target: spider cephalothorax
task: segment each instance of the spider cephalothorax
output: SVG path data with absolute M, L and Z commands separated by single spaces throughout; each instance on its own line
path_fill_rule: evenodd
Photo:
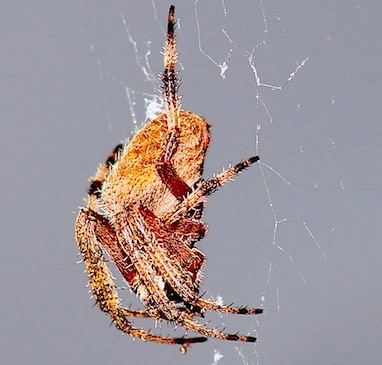
M 105 163 L 100 165 L 96 174 L 91 180 L 86 207 L 81 209 L 76 222 L 76 239 L 85 264 L 89 282 L 94 298 L 102 310 L 109 314 L 117 327 L 124 332 L 141 339 L 170 344 L 181 344 L 184 352 L 191 343 L 206 341 L 207 337 L 189 337 L 171 338 L 153 334 L 146 330 L 134 327 L 128 317 L 149 317 L 159 320 L 164 319 L 206 336 L 235 341 L 254 342 L 256 337 L 225 333 L 196 322 L 194 317 L 202 315 L 206 310 L 237 314 L 261 314 L 262 309 L 220 305 L 199 295 L 201 272 L 205 257 L 195 244 L 204 237 L 206 227 L 201 220 L 206 197 L 238 173 L 260 159 L 256 156 L 247 159 L 210 179 L 202 180 L 203 165 L 210 138 L 209 125 L 203 118 L 181 109 L 178 93 L 178 76 L 176 70 L 177 55 L 175 45 L 175 34 L 174 5 L 169 11 L 167 38 L 164 48 L 164 71 L 161 78 L 166 110 L 156 118 L 146 123 L 126 145 L 118 145 Z M 140 298 L 145 305 L 145 310 L 133 310 L 122 307 L 115 284 L 104 257 L 104 250 L 115 264 L 131 288 Z

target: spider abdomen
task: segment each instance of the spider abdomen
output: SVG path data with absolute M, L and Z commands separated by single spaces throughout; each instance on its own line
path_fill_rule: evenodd
M 102 200 L 108 206 L 119 204 L 123 206 L 132 202 L 139 201 L 145 206 L 151 209 L 156 216 L 161 217 L 176 204 L 176 198 L 167 187 L 158 173 L 158 167 L 161 155 L 166 144 L 168 133 L 167 114 L 163 113 L 156 118 L 147 123 L 138 131 L 125 148 L 111 170 L 103 185 L 102 192 Z M 205 155 L 210 139 L 209 125 L 204 119 L 190 112 L 180 110 L 179 117 L 179 134 L 176 149 L 170 161 L 180 180 L 192 187 L 202 176 Z

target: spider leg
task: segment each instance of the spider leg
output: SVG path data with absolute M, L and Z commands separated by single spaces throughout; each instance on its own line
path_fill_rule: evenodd
M 214 192 L 225 183 L 233 178 L 233 176 L 239 173 L 260 159 L 257 155 L 241 162 L 235 165 L 227 170 L 222 172 L 216 176 L 201 183 L 178 204 L 164 219 L 164 221 L 169 221 L 173 220 L 175 225 L 182 223 L 184 218 L 180 218 L 178 217 L 184 215 L 191 209 L 203 203 L 204 198 Z M 173 290 L 179 294 L 184 300 L 191 303 L 197 307 L 204 309 L 213 310 L 225 313 L 238 314 L 259 314 L 264 311 L 260 308 L 256 308 L 238 307 L 219 305 L 216 303 L 200 298 L 195 298 L 194 293 L 190 291 L 187 292 L 188 295 L 184 295 L 184 287 L 180 288 L 176 285 L 182 282 L 176 281 L 170 281 Z M 145 215 L 150 218 L 150 213 Z M 149 226 L 154 226 L 152 221 Z M 199 235 L 201 239 L 203 235 Z M 177 272 L 176 268 L 173 272 Z M 177 262 L 179 260 L 172 260 Z M 191 298 L 189 294 L 193 295 Z M 171 246 L 176 246 L 176 244 Z M 199 269 L 201 265 L 197 268 Z
M 192 320 L 188 318 L 182 318 L 176 322 L 188 329 L 206 336 L 213 337 L 218 339 L 234 341 L 249 342 L 256 342 L 257 338 L 252 336 L 248 336 L 236 334 L 229 334 L 219 330 L 215 329 L 208 328 L 204 325 L 199 324 Z
M 241 314 L 246 315 L 259 314 L 263 313 L 263 309 L 259 308 L 237 307 L 221 305 L 218 304 L 212 301 L 203 298 L 199 298 L 195 301 L 195 305 L 196 305 L 201 308 L 205 309 L 212 310 L 224 313 L 235 314 Z
M 203 264 L 204 256 L 200 251 L 194 248 L 190 249 L 189 247 L 169 244 L 169 250 L 164 251 L 161 246 L 157 242 L 154 246 L 158 249 L 150 251 L 151 256 L 166 282 L 170 285 L 170 288 L 165 288 L 168 297 L 173 295 L 175 293 L 179 295 L 179 299 L 201 309 L 218 311 L 223 313 L 249 315 L 264 313 L 262 308 L 258 308 L 238 307 L 221 305 L 206 299 L 197 297 L 200 281 L 197 275 Z M 184 276 L 179 275 L 179 272 L 184 272 L 185 269 L 192 281 L 185 280 Z M 127 271 L 119 269 L 124 276 Z M 181 265 L 174 265 L 180 261 Z M 148 314 L 141 314 L 142 318 Z M 170 296 L 171 291 L 175 292 Z M 175 248 L 179 251 L 174 252 Z M 114 255 L 113 260 L 117 259 Z M 124 258 L 122 262 L 127 261 Z M 174 260 L 170 259 L 174 256 Z M 122 260 L 115 260 L 118 262 Z
M 131 289 L 139 294 L 143 300 L 147 299 L 155 301 L 159 306 L 161 313 L 158 314 L 151 311 L 151 314 L 146 311 L 136 311 L 125 308 L 123 310 L 124 316 L 141 317 L 145 317 L 173 319 L 178 317 L 178 311 L 168 305 L 166 293 L 165 289 L 161 287 L 161 276 L 165 280 L 172 277 L 164 273 L 160 276 L 157 271 L 157 264 L 161 270 L 165 270 L 161 264 L 167 258 L 157 254 L 152 243 L 156 246 L 155 242 L 150 242 L 139 247 L 139 252 L 133 253 L 134 252 L 127 253 L 127 248 L 121 245 L 115 231 L 106 218 L 95 212 L 87 210 L 87 219 L 96 222 L 94 226 L 94 233 L 97 241 L 102 243 L 102 245 L 128 283 Z M 137 259 L 137 255 L 150 255 L 150 258 L 143 258 Z M 156 264 L 154 267 L 149 264 L 151 258 Z M 139 245 L 139 239 L 134 245 Z M 149 289 L 149 293 L 142 289 Z M 148 239 L 147 235 L 142 239 Z M 153 236 L 150 240 L 154 240 Z M 183 280 L 179 277 L 178 280 Z
M 136 224 L 124 228 L 120 239 L 106 218 L 94 212 L 87 213 L 101 224 L 95 228 L 96 236 L 116 265 L 121 273 L 129 284 L 130 288 L 139 295 L 149 308 L 147 312 L 131 312 L 131 316 L 162 318 L 169 320 L 176 320 L 179 316 L 179 310 L 176 303 L 191 303 L 197 298 L 200 281 L 199 272 L 204 260 L 204 256 L 200 251 L 185 244 L 181 245 L 166 240 L 162 240 L 157 221 L 152 221 L 153 217 L 141 206 L 136 207 L 130 206 L 123 215 L 130 213 L 129 221 L 135 220 Z M 125 221 L 128 217 L 120 217 L 120 221 Z M 120 244 L 121 239 L 125 240 L 125 244 Z M 154 311 L 154 306 L 160 309 Z M 133 229 L 140 226 L 140 230 Z M 126 308 L 126 313 L 130 312 Z
M 175 9 L 173 5 L 171 5 L 169 10 L 168 19 L 167 36 L 163 51 L 164 61 L 164 70 L 161 76 L 162 86 L 162 92 L 164 99 L 169 134 L 167 139 L 163 157 L 163 163 L 167 163 L 170 159 L 177 147 L 177 141 L 179 134 L 179 126 L 180 98 L 178 94 L 179 84 L 179 78 L 176 67 L 178 56 L 176 49 L 175 29 L 176 25 L 175 16 Z
M 210 195 L 216 191 L 220 187 L 230 180 L 232 180 L 233 176 L 239 173 L 247 168 L 260 159 L 258 155 L 247 159 L 233 166 L 226 171 L 220 173 L 214 177 L 204 181 L 199 185 L 195 191 L 195 195 L 201 197 Z
M 107 218 L 89 209 L 85 212 L 87 221 L 95 221 L 93 228 L 95 240 L 104 248 L 132 289 L 136 291 L 137 283 L 136 271 L 129 257 L 125 254 L 116 234 L 113 228 L 107 219 Z
M 133 263 L 139 272 L 141 277 L 146 278 L 148 285 L 144 286 L 150 289 L 152 295 L 155 295 L 155 300 L 157 304 L 165 307 L 165 318 L 169 320 L 176 320 L 180 312 L 176 308 L 172 309 L 168 299 L 164 284 L 168 282 L 175 291 L 180 291 L 179 295 L 187 301 L 194 300 L 197 295 L 191 275 L 185 272 L 180 262 L 179 257 L 171 257 L 170 253 L 166 247 L 172 243 L 162 240 L 160 231 L 158 227 L 148 225 L 145 219 L 144 208 L 140 206 L 128 209 L 132 215 L 129 221 L 136 221 L 129 228 L 136 231 L 124 236 L 129 240 L 132 237 L 141 237 L 133 242 L 134 249 L 130 256 L 143 255 L 140 259 Z M 193 258 L 200 261 L 200 257 L 194 254 Z M 184 249 L 190 250 L 185 244 Z M 152 262 L 153 266 L 148 265 Z M 189 265 L 192 265 L 191 260 Z
M 145 241 L 153 243 L 150 253 L 150 257 L 156 262 L 156 266 L 162 274 L 165 282 L 178 294 L 183 301 L 193 303 L 198 296 L 198 290 L 200 283 L 200 275 L 198 275 L 205 259 L 204 255 L 198 250 L 192 247 L 192 243 L 201 239 L 205 233 L 205 227 L 201 222 L 192 219 L 184 218 L 172 223 L 168 227 L 147 208 L 139 205 L 138 209 L 141 219 L 145 221 Z
M 139 295 L 140 299 L 147 304 L 149 316 L 157 319 L 162 318 L 170 320 L 178 317 L 178 310 L 168 305 L 168 301 L 164 287 L 163 279 L 155 263 L 149 254 L 155 249 L 152 246 L 155 241 L 151 242 L 144 240 L 142 233 L 136 225 L 140 226 L 142 222 L 127 224 L 124 222 L 135 222 L 128 207 L 126 210 L 120 213 L 113 223 L 115 230 L 116 240 L 112 242 L 111 247 L 103 241 L 103 245 L 116 264 L 121 273 L 129 283 L 130 288 Z M 134 276 L 128 276 L 132 273 L 129 270 L 133 272 Z
M 155 260 L 157 268 L 162 272 L 166 282 L 170 285 L 171 289 L 167 287 L 167 296 L 172 291 L 179 295 L 179 299 L 197 308 L 219 311 L 223 313 L 238 314 L 259 314 L 263 312 L 263 309 L 257 308 L 237 307 L 220 305 L 212 301 L 197 297 L 198 293 L 199 280 L 197 279 L 197 275 L 204 261 L 204 256 L 198 249 L 191 249 L 187 246 L 169 242 L 165 242 L 168 243 L 169 250 L 163 251 L 161 244 L 155 243 L 156 249 L 151 252 L 152 259 Z M 153 221 L 153 213 L 146 208 L 140 207 L 141 212 L 145 212 L 146 222 L 150 228 L 156 227 L 155 238 L 161 237 L 158 231 L 158 222 Z M 180 273 L 186 271 L 191 281 L 184 278 Z M 147 236 L 146 240 L 151 240 Z M 179 251 L 175 252 L 176 248 Z
M 258 155 L 247 159 L 233 166 L 227 170 L 220 173 L 214 177 L 203 181 L 177 205 L 171 210 L 167 214 L 163 219 L 166 221 L 171 219 L 176 220 L 178 216 L 185 215 L 185 211 L 186 212 L 196 207 L 205 200 L 205 198 L 213 193 L 220 187 L 230 180 L 232 180 L 233 176 L 239 173 L 247 168 L 260 159 Z
M 179 79 L 176 67 L 178 56 L 176 49 L 175 28 L 176 24 L 175 17 L 175 9 L 173 5 L 169 9 L 168 19 L 167 36 L 163 51 L 164 61 L 164 70 L 161 76 L 162 88 L 168 121 L 168 128 L 170 133 L 174 134 L 179 127 L 178 122 L 180 107 L 180 98 L 178 94 L 179 83 Z
M 168 133 L 160 159 L 157 167 L 157 171 L 163 182 L 170 190 L 173 195 L 180 201 L 192 190 L 179 176 L 171 163 L 171 159 L 177 149 L 178 145 L 180 122 L 180 112 L 181 106 L 178 91 L 180 82 L 176 67 L 178 55 L 176 51 L 175 26 L 176 26 L 174 6 L 170 6 L 168 18 L 167 38 L 164 47 L 164 70 L 161 76 L 162 86 L 162 91 L 164 99 L 167 117 Z
M 94 296 L 101 310 L 109 314 L 117 328 L 133 337 L 137 337 L 145 341 L 151 341 L 168 344 L 178 344 L 183 345 L 186 349 L 191 343 L 204 342 L 208 339 L 203 337 L 183 338 L 185 337 L 176 338 L 172 338 L 155 335 L 141 328 L 136 328 L 125 318 L 125 314 L 130 313 L 121 307 L 121 301 L 119 297 L 110 271 L 105 261 L 100 243 L 96 234 L 97 226 L 99 223 L 89 211 L 88 209 L 83 208 L 78 217 L 76 223 L 76 228 L 77 242 L 85 264 L 89 282 Z
M 155 243 L 155 250 L 149 250 L 151 259 L 154 261 L 157 268 L 162 275 L 165 282 L 169 284 L 169 287 L 165 288 L 168 297 L 172 297 L 175 293 L 180 296 L 178 299 L 197 308 L 218 311 L 223 313 L 249 315 L 258 314 L 262 313 L 264 309 L 258 308 L 238 307 L 221 305 L 209 300 L 197 297 L 200 280 L 198 277 L 198 273 L 204 261 L 204 256 L 198 249 L 191 249 L 187 246 L 179 247 L 180 246 L 169 243 L 170 249 L 175 250 L 175 248 L 182 250 L 175 253 L 164 249 L 161 244 Z M 187 278 L 183 273 L 185 272 L 187 273 Z
M 192 190 L 179 176 L 175 169 L 170 161 L 172 154 L 175 152 L 177 144 L 177 138 L 170 135 L 166 143 L 166 147 L 164 150 L 160 160 L 156 167 L 158 173 L 162 181 L 176 198 L 181 202 L 187 194 L 189 194 Z M 171 150 L 171 153 L 168 151 Z
M 181 109 L 180 96 L 178 92 L 180 82 L 176 68 L 178 56 L 176 49 L 175 28 L 176 26 L 174 5 L 172 5 L 169 10 L 168 19 L 167 36 L 163 51 L 164 61 L 164 70 L 161 76 L 162 86 L 162 92 L 164 100 L 167 119 L 168 134 L 163 147 L 163 152 L 160 157 L 157 167 L 157 171 L 162 181 L 170 190 L 173 195 L 181 202 L 187 194 L 189 194 L 192 190 L 185 181 L 181 179 L 171 162 L 171 159 L 178 147 L 180 131 L 180 113 Z
M 172 292 L 179 294 L 179 299 L 196 307 L 203 309 L 213 310 L 225 313 L 236 314 L 259 314 L 264 311 L 259 308 L 236 307 L 220 305 L 212 301 L 197 297 L 199 284 L 198 273 L 204 261 L 204 256 L 198 249 L 192 249 L 187 245 L 179 245 L 177 241 L 173 242 L 169 242 L 168 235 L 161 233 L 160 221 L 149 209 L 139 206 L 139 211 L 146 223 L 146 226 L 153 230 L 154 236 L 148 236 L 148 230 L 146 227 L 145 239 L 149 243 L 162 237 L 167 240 L 163 243 L 155 242 L 155 250 L 150 250 L 150 256 L 156 264 L 156 266 L 162 274 L 165 281 L 171 287 L 167 289 L 167 295 Z M 180 274 L 186 271 L 188 278 Z M 176 232 L 173 228 L 171 231 Z
M 125 317 L 129 317 L 146 318 L 151 318 L 151 316 L 144 310 L 135 310 L 128 308 L 122 308 L 122 312 Z
M 168 238 L 169 234 L 180 237 L 177 242 L 181 241 L 191 247 L 193 243 L 202 239 L 206 232 L 206 226 L 197 219 L 190 217 L 186 217 L 178 218 L 177 220 L 164 222 L 160 219 L 149 209 L 141 205 L 138 209 L 146 223 L 146 225 L 150 227 L 154 231 L 155 235 L 164 241 Z M 167 246 L 176 249 L 177 245 L 172 245 L 168 244 Z
M 123 144 L 118 144 L 114 149 L 105 162 L 106 163 L 100 164 L 100 165 L 95 176 L 89 180 L 91 183 L 88 190 L 88 196 L 91 197 L 99 198 L 103 183 L 107 177 L 110 171 L 110 167 L 114 165 L 119 158 L 121 152 L 123 148 Z

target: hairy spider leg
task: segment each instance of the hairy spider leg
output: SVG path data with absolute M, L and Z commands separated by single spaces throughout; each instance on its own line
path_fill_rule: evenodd
M 220 305 L 212 301 L 198 297 L 199 280 L 197 282 L 195 276 L 202 266 L 204 259 L 204 255 L 198 250 L 189 248 L 188 245 L 182 245 L 182 251 L 173 253 L 169 255 L 161 249 L 161 244 L 156 241 L 155 246 L 157 249 L 152 252 L 152 259 L 156 261 L 156 265 L 163 272 L 168 274 L 164 276 L 171 287 L 171 289 L 177 293 L 183 301 L 199 308 L 233 314 L 260 314 L 264 310 L 259 308 L 237 307 Z M 147 226 L 155 228 L 155 234 L 152 238 L 146 237 L 147 242 L 157 237 L 161 237 L 159 223 L 159 219 L 155 222 L 153 218 L 153 213 L 148 211 L 148 209 L 141 207 L 140 210 L 145 212 L 141 219 L 145 219 Z M 179 275 L 181 269 L 185 269 L 185 261 L 192 259 L 189 265 L 188 275 L 190 275 L 191 281 L 189 286 L 183 285 L 189 281 Z M 170 248 L 180 246 L 175 243 L 166 242 Z M 179 268 L 178 262 L 184 265 Z M 174 260 L 171 259 L 173 255 Z
M 179 82 L 179 77 L 176 68 L 178 58 L 178 54 L 176 50 L 176 45 L 175 30 L 176 26 L 175 15 L 175 9 L 173 5 L 171 5 L 169 10 L 168 19 L 167 36 L 163 51 L 164 61 L 164 70 L 161 78 L 162 80 L 162 90 L 165 100 L 166 111 L 169 113 L 169 129 L 171 130 L 176 127 L 180 127 L 177 123 L 177 114 L 176 112 L 180 110 L 180 98 L 178 94 Z
M 186 338 L 182 337 L 178 338 L 172 338 L 154 335 L 147 331 L 140 328 L 136 328 L 124 317 L 127 314 L 134 316 L 135 312 L 131 312 L 121 307 L 121 301 L 119 297 L 110 271 L 105 261 L 102 250 L 102 245 L 98 240 L 95 232 L 99 223 L 94 218 L 88 209 L 83 208 L 77 218 L 76 225 L 77 242 L 85 264 L 89 282 L 96 301 L 102 310 L 110 315 L 116 327 L 133 337 L 138 337 L 145 341 L 152 341 L 169 344 L 173 344 L 188 345 L 192 343 L 204 342 L 208 339 L 203 337 Z
M 139 227 L 143 228 L 142 223 L 137 220 L 132 209 L 127 208 L 126 211 L 121 212 L 119 216 L 115 221 L 113 225 L 117 234 L 118 240 L 125 243 L 121 246 L 124 253 L 131 261 L 140 278 L 142 284 L 137 287 L 137 293 L 147 306 L 147 311 L 153 317 L 158 319 L 163 318 L 169 320 L 174 320 L 178 317 L 179 311 L 175 306 L 169 304 L 164 286 L 165 282 L 162 273 L 157 267 L 158 261 L 156 261 L 153 252 L 156 250 L 154 236 L 150 241 L 146 240 Z M 125 224 L 125 222 L 135 222 L 131 224 Z
M 175 30 L 176 26 L 175 15 L 175 9 L 172 4 L 169 9 L 167 32 L 167 36 L 163 51 L 164 61 L 164 70 L 161 76 L 162 86 L 162 91 L 164 98 L 168 127 L 169 136 L 166 145 L 164 161 L 165 162 L 169 161 L 176 148 L 176 142 L 179 131 L 179 113 L 181 108 L 180 99 L 178 92 L 180 82 L 176 67 L 178 56 L 176 49 L 176 45 Z
M 106 218 L 97 213 L 87 210 L 86 212 L 88 221 L 94 221 L 94 232 L 97 242 L 102 242 L 102 245 L 114 262 L 118 269 L 129 284 L 130 288 L 135 292 L 139 291 L 139 288 L 146 287 L 152 289 L 149 294 L 154 298 L 161 309 L 162 313 L 156 315 L 157 319 L 161 318 L 170 319 L 177 318 L 178 314 L 177 309 L 173 309 L 164 301 L 159 300 L 166 296 L 162 288 L 156 283 L 149 278 L 158 278 L 158 273 L 150 266 L 146 266 L 139 265 L 140 260 L 136 260 L 135 256 L 127 253 L 120 243 L 114 229 Z M 124 315 L 136 317 L 154 317 L 152 312 L 150 316 L 146 311 L 136 311 L 123 308 Z M 148 251 L 148 254 L 154 250 L 141 246 L 140 253 Z M 147 281 L 138 280 L 147 276 Z M 155 262 L 159 261 L 153 256 L 152 261 Z M 149 242 L 151 249 L 154 242 Z M 150 262 L 147 258 L 144 262 Z M 153 241 L 153 237 L 150 239 Z
M 96 232 L 104 229 L 104 225 L 97 227 L 100 221 L 94 219 L 96 214 L 87 209 L 83 208 L 77 220 L 77 234 L 79 247 L 85 263 L 89 282 L 95 298 L 101 309 L 109 314 L 117 328 L 134 337 L 138 337 L 145 341 L 153 341 L 170 344 L 188 344 L 207 341 L 207 338 L 201 337 L 183 338 L 169 338 L 152 334 L 142 329 L 133 327 L 131 323 L 124 316 L 141 317 L 146 317 L 145 312 L 131 310 L 121 307 L 121 301 L 118 296 L 112 275 L 106 263 L 102 253 L 101 244 L 98 240 Z M 234 341 L 252 342 L 257 341 L 255 337 L 224 333 L 215 329 L 210 329 L 196 323 L 189 319 L 179 317 L 175 322 L 195 332 L 212 337 Z M 189 317 L 194 314 L 191 312 L 187 311 Z M 116 260 L 117 265 L 124 260 Z M 109 230 L 103 237 L 110 234 Z M 180 317 L 184 312 L 179 312 Z
M 198 241 L 204 237 L 206 229 L 205 225 L 201 222 L 195 219 L 186 217 L 180 219 L 175 222 L 165 223 L 154 215 L 152 211 L 145 207 L 139 205 L 139 212 L 146 225 L 154 234 L 156 240 L 155 247 L 160 246 L 161 251 L 169 263 L 166 263 L 165 268 L 179 263 L 175 269 L 176 270 L 186 271 L 190 277 L 192 283 L 191 290 L 187 297 L 183 297 L 184 300 L 190 300 L 195 297 L 195 291 L 198 292 L 200 281 L 197 274 L 203 264 L 205 258 L 201 251 L 193 247 L 194 242 Z M 180 290 L 183 292 L 185 288 L 183 285 Z M 147 236 L 148 241 L 151 238 Z
M 233 179 L 233 176 L 241 172 L 249 167 L 254 163 L 260 160 L 259 156 L 253 156 L 233 166 L 227 170 L 220 173 L 214 177 L 206 180 L 201 183 L 196 190 L 196 195 L 200 194 L 203 196 L 208 196 L 215 192 L 216 190 L 227 182 Z
M 168 17 L 167 38 L 165 43 L 163 52 L 164 60 L 164 70 L 161 76 L 162 85 L 161 87 L 165 105 L 165 112 L 167 117 L 168 135 L 165 141 L 162 155 L 157 166 L 157 171 L 162 180 L 178 200 L 182 200 L 184 196 L 192 190 L 178 175 L 171 162 L 171 158 L 174 154 L 178 146 L 179 131 L 180 125 L 180 112 L 181 106 L 178 91 L 180 82 L 176 67 L 178 56 L 176 50 L 175 27 L 176 27 L 174 6 L 170 6 Z
M 173 253 L 174 259 L 168 253 L 162 243 L 158 242 L 157 237 L 162 237 L 159 231 L 158 222 L 149 221 L 147 217 L 152 217 L 152 213 L 148 214 L 148 209 L 139 206 L 139 210 L 146 213 L 136 218 L 141 221 L 145 220 L 147 224 L 145 225 L 144 240 L 147 243 L 140 248 L 146 251 L 163 277 L 164 282 L 168 283 L 173 291 L 177 293 L 183 302 L 189 304 L 202 310 L 212 310 L 226 313 L 248 315 L 263 313 L 263 309 L 258 308 L 238 307 L 220 305 L 212 301 L 198 297 L 199 282 L 195 278 L 203 263 L 204 259 L 204 255 L 198 250 L 194 248 L 192 249 L 186 246 L 182 246 L 182 252 Z M 125 263 L 129 257 L 123 257 L 123 253 L 116 254 L 116 247 L 115 245 L 111 254 L 115 261 Z M 185 277 L 179 274 L 183 272 L 185 267 L 184 262 L 191 260 L 187 266 L 189 277 Z M 123 276 L 129 281 L 129 272 L 119 267 Z M 154 227 L 155 231 L 153 236 L 147 227 Z M 180 246 L 169 242 L 165 242 L 171 247 Z M 140 275 L 148 275 L 144 270 Z M 183 266 L 178 265 L 178 262 L 182 263 L 183 258 Z
M 164 248 L 163 243 L 159 242 L 155 234 L 145 222 L 145 218 L 139 210 L 140 206 L 135 208 L 130 206 L 128 210 L 130 215 L 129 220 L 135 223 L 122 228 L 123 236 L 126 243 L 123 248 L 127 256 L 131 258 L 132 262 L 142 278 L 146 283 L 145 287 L 148 292 L 147 297 L 153 297 L 156 306 L 159 306 L 163 314 L 162 317 L 168 320 L 176 320 L 179 315 L 179 311 L 175 303 L 169 300 L 165 289 L 165 283 L 176 284 L 177 287 L 182 288 L 182 297 L 187 297 L 187 301 L 195 299 L 196 295 L 195 289 L 192 281 L 192 277 L 183 273 L 183 269 L 178 260 L 174 260 L 170 258 Z M 135 260 L 138 254 L 140 256 L 139 260 Z M 153 266 L 149 265 L 152 261 Z M 126 211 L 120 214 L 126 214 Z M 124 218 L 122 221 L 127 222 Z
M 146 287 L 154 288 L 153 293 L 151 292 L 157 301 L 159 297 L 159 302 L 155 302 L 163 312 L 165 314 L 164 319 L 172 320 L 176 323 L 181 325 L 188 329 L 201 334 L 220 339 L 234 341 L 255 342 L 257 338 L 250 336 L 246 336 L 235 334 L 229 334 L 215 329 L 211 329 L 199 324 L 195 323 L 187 317 L 194 317 L 194 312 L 188 310 L 184 311 L 179 310 L 176 306 L 169 301 L 167 304 L 160 301 L 160 299 L 164 294 L 155 296 L 155 291 L 162 291 L 155 281 L 150 281 L 146 283 Z M 106 311 L 112 316 L 113 320 L 117 327 L 125 332 L 129 333 L 133 330 L 130 327 L 128 332 L 120 323 L 124 320 L 123 316 L 126 315 L 138 317 L 142 317 L 146 316 L 142 312 L 130 311 L 128 309 L 120 307 L 120 301 L 118 298 L 118 309 L 116 316 L 110 309 L 113 304 L 103 299 L 105 291 L 105 287 L 100 289 L 100 296 L 91 283 L 97 301 L 102 309 L 105 310 L 103 304 L 108 303 L 108 308 Z M 259 313 L 258 310 L 253 309 L 241 308 L 237 311 L 233 308 L 216 305 L 205 300 L 196 300 L 195 302 L 199 304 L 202 309 L 204 305 L 208 305 L 210 309 L 220 310 L 228 313 L 249 314 L 255 314 Z M 114 242 L 112 254 L 116 264 L 119 268 L 122 263 L 126 261 L 124 256 L 124 252 L 117 243 L 116 237 L 113 237 L 112 243 Z M 205 338 L 194 337 L 186 339 L 182 337 L 175 339 L 177 344 L 182 344 L 200 342 Z M 141 337 L 144 330 L 138 328 L 140 336 L 135 333 L 131 335 L 139 337 L 145 340 L 152 340 L 149 338 L 145 338 Z M 160 342 L 164 342 L 162 337 L 149 334 L 154 337 L 153 341 L 157 341 L 157 337 L 161 337 Z M 158 257 L 151 258 L 160 266 L 161 263 L 158 262 Z M 140 270 L 139 265 L 135 266 L 142 275 L 145 270 Z M 149 271 L 147 277 L 153 277 L 154 273 Z M 107 247 L 104 234 L 102 244 Z M 138 248 L 141 252 L 145 248 L 143 246 Z M 115 294 L 119 298 L 113 282 Z M 149 267 L 144 267 L 143 269 L 150 271 Z M 96 282 L 99 283 L 104 283 L 103 279 Z M 147 304 L 149 309 L 151 304 L 149 301 Z M 94 231 L 97 231 L 97 227 L 93 227 Z M 91 221 L 89 216 L 86 221 Z M 99 270 L 98 265 L 96 263 L 97 270 Z M 98 224 L 98 220 L 93 223 Z M 142 263 L 142 258 L 138 261 Z M 148 262 L 148 260 L 144 260 L 144 262 Z M 91 256 L 94 260 L 94 255 Z M 184 283 L 184 278 L 181 279 Z M 90 277 L 89 278 L 89 282 L 91 282 Z M 166 342 L 167 343 L 172 343 L 174 342 Z M 156 252 L 158 250 L 152 250 Z M 169 339 L 165 338 L 166 341 Z M 159 259 L 160 261 L 163 257 Z
M 167 213 L 163 220 L 171 220 L 171 219 L 175 220 L 185 212 L 205 201 L 205 198 L 214 193 L 220 187 L 229 181 L 233 179 L 234 176 L 244 170 L 250 166 L 254 163 L 260 160 L 259 156 L 255 156 L 247 159 L 233 166 L 227 170 L 220 173 L 214 177 L 200 182 L 198 186 L 189 194 L 177 205 Z
M 185 196 L 193 190 L 187 185 L 188 184 L 181 179 L 176 171 L 167 155 L 167 150 L 164 150 L 159 163 L 156 167 L 159 176 L 164 184 L 168 187 L 171 192 L 179 201 L 183 200 Z M 177 145 L 176 138 L 175 136 L 173 141 L 167 140 L 166 145 L 169 143 L 174 143 L 172 150 L 172 152 L 175 152 Z
M 179 324 L 188 329 L 206 336 L 213 337 L 219 339 L 232 341 L 251 342 L 256 342 L 257 338 L 252 336 L 248 336 L 236 334 L 231 334 L 215 329 L 208 328 L 204 325 L 199 324 L 188 318 L 183 318 L 178 320 Z
M 232 306 L 234 305 L 223 305 L 217 304 L 217 303 L 207 299 L 202 298 L 199 298 L 195 301 L 195 305 L 202 308 L 206 310 L 210 310 L 231 314 L 237 314 L 248 315 L 259 314 L 263 313 L 263 309 L 261 308 L 251 308 L 246 306 L 236 307 Z
M 198 297 L 199 282 L 195 278 L 202 265 L 204 260 L 204 256 L 200 251 L 195 248 L 190 248 L 186 245 L 181 247 L 182 252 L 174 252 L 169 254 L 163 246 L 163 242 L 158 242 L 157 237 L 161 237 L 159 230 L 152 221 L 148 221 L 147 209 L 140 206 L 138 210 L 146 213 L 136 217 L 139 221 L 146 220 L 144 239 L 145 244 L 140 249 L 146 251 L 162 276 L 164 282 L 169 284 L 173 290 L 186 305 L 193 306 L 202 310 L 212 310 L 226 313 L 248 315 L 263 313 L 263 309 L 258 308 L 238 307 L 220 305 L 212 301 Z M 114 245 L 108 252 L 116 263 L 121 273 L 130 284 L 133 289 L 133 286 L 130 277 L 131 273 L 118 264 L 126 265 L 128 258 L 124 253 L 122 248 L 118 245 Z M 189 277 L 178 275 L 186 269 L 187 269 Z M 147 227 L 154 227 L 155 231 L 154 236 L 150 233 Z M 165 242 L 171 247 L 179 246 L 169 242 Z M 143 276 L 148 274 L 144 271 L 140 270 Z M 183 266 L 177 265 L 179 261 Z M 188 266 L 185 268 L 187 260 Z M 151 276 L 154 272 L 149 272 Z M 169 297 L 168 289 L 167 296 Z
M 232 179 L 234 175 L 239 173 L 247 168 L 251 165 L 259 160 L 259 156 L 254 156 L 243 161 L 224 171 L 213 178 L 204 181 L 193 191 L 178 205 L 170 212 L 165 220 L 174 217 L 173 219 L 177 219 L 177 214 L 187 211 L 201 204 L 205 198 L 213 193 L 221 186 Z M 263 309 L 259 308 L 254 308 L 227 306 L 221 305 L 209 300 L 201 298 L 197 298 L 191 303 L 196 306 L 204 309 L 213 310 L 225 313 L 238 314 L 259 314 L 263 312 Z M 181 294 L 177 288 L 173 287 L 174 290 Z
M 118 144 L 114 149 L 107 159 L 105 163 L 100 164 L 96 174 L 93 178 L 90 179 L 91 183 L 88 190 L 88 197 L 100 198 L 102 186 L 105 180 L 109 173 L 110 169 L 116 162 L 118 160 L 123 149 L 123 144 Z

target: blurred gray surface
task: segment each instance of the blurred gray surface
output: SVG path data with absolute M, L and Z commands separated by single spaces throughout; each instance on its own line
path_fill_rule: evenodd
M 2 170 L 1 238 L 0 364 L 213 364 L 222 355 L 217 364 L 377 364 L 381 357 L 382 324 L 381 263 L 382 256 L 380 215 L 381 183 L 381 4 L 377 1 L 324 1 L 320 2 L 280 1 L 216 1 L 174 1 L 180 24 L 178 35 L 184 108 L 205 116 L 212 125 L 212 142 L 206 162 L 207 176 L 256 152 L 256 136 L 263 165 L 254 166 L 210 198 L 204 219 L 209 225 L 209 234 L 199 245 L 209 259 L 203 287 L 212 298 L 221 295 L 227 303 L 263 305 L 267 312 L 258 317 L 212 316 L 212 325 L 259 336 L 257 345 L 212 340 L 192 347 L 186 356 L 179 355 L 179 348 L 132 340 L 115 329 L 88 297 L 83 265 L 76 265 L 77 253 L 73 230 L 76 213 L 86 194 L 87 180 L 116 144 L 128 137 L 135 126 L 131 112 L 133 106 L 138 124 L 145 119 L 145 99 L 156 87 L 142 72 L 146 53 L 154 76 L 162 69 L 161 51 L 169 3 L 145 1 L 70 1 L 0 2 L 0 32 L 1 36 L 0 81 L 1 158 Z M 256 72 L 263 83 L 283 87 L 281 91 L 258 85 L 247 59 L 256 46 Z M 219 64 L 227 58 L 229 68 L 222 79 L 219 68 L 199 50 L 199 39 L 204 52 Z M 146 327 L 163 334 L 173 333 L 166 323 L 159 329 L 149 320 Z M 128 290 L 124 291 L 125 304 L 139 304 Z M 294 78 L 286 84 L 290 74 L 297 70 Z M 127 101 L 126 86 L 130 92 L 131 102 Z M 136 46 L 130 41 L 126 26 Z M 180 327 L 175 334 L 184 334 Z

